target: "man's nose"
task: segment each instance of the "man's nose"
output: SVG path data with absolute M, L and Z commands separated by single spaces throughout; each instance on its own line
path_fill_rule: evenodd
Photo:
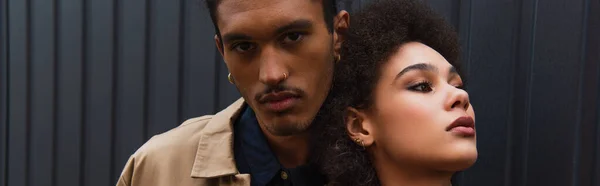
M 282 58 L 275 49 L 271 48 L 265 48 L 262 52 L 262 57 L 261 55 L 260 64 L 259 81 L 267 85 L 277 85 L 281 83 L 288 78 L 289 74 L 288 69 Z

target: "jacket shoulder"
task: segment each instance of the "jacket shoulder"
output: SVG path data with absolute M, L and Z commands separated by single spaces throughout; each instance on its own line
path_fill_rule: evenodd
M 130 156 L 122 172 L 117 184 L 119 186 L 158 185 L 164 184 L 181 183 L 190 181 L 190 174 L 198 145 L 202 131 L 212 119 L 214 115 L 206 115 L 200 117 L 192 118 L 187 120 L 180 125 L 170 130 L 152 137 Z
M 200 137 L 201 132 L 213 118 L 213 115 L 205 115 L 203 116 L 189 119 L 184 122 L 178 126 L 163 133 L 158 134 L 153 136 L 136 151 L 132 156 L 142 156 L 146 155 L 150 153 L 160 153 L 166 150 L 176 150 L 179 148 L 183 148 L 192 147 L 196 146 L 198 141 Z

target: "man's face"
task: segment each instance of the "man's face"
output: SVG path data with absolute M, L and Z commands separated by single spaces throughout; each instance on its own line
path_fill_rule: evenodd
M 338 36 L 328 31 L 323 12 L 322 0 L 223 0 L 217 7 L 217 24 L 220 30 L 221 38 L 216 38 L 216 43 L 234 80 L 235 85 L 248 104 L 255 112 L 262 129 L 275 136 L 285 136 L 297 134 L 305 131 L 309 126 L 327 95 L 331 84 L 335 54 L 333 45 L 338 43 Z

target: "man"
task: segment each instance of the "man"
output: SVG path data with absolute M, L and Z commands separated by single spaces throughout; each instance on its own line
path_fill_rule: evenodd
M 204 116 L 188 120 L 178 127 L 152 138 L 132 155 L 126 165 L 118 181 L 117 186 L 148 186 L 251 185 L 255 186 L 270 185 L 324 185 L 324 178 L 308 165 L 308 128 L 327 95 L 331 85 L 334 63 L 340 60 L 339 50 L 342 40 L 340 33 L 348 28 L 349 16 L 346 11 L 336 12 L 334 0 L 206 0 L 216 31 L 215 42 L 230 72 L 228 80 L 235 85 L 243 97 L 216 115 Z

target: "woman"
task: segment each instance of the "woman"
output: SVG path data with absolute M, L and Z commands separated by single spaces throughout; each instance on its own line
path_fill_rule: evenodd
M 336 66 L 333 87 L 328 98 L 316 120 L 314 142 L 315 161 L 329 179 L 331 185 L 354 185 L 417 186 L 421 185 L 434 186 L 451 185 L 452 175 L 471 166 L 477 160 L 477 153 L 474 120 L 474 112 L 467 93 L 464 89 L 458 62 L 459 50 L 457 35 L 447 23 L 419 0 L 380 0 L 365 8 L 353 16 L 352 24 L 342 50 L 342 61 Z

